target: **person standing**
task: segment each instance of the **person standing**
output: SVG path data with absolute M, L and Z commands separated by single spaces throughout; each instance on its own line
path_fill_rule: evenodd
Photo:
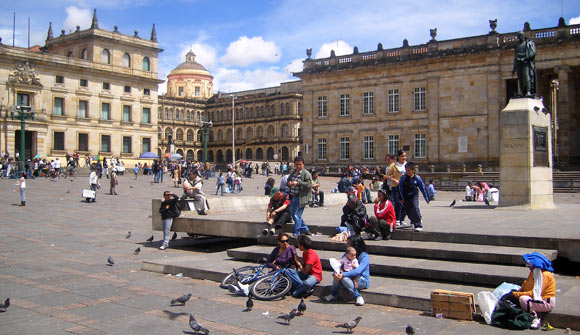
M 430 201 L 426 192 L 424 183 L 420 177 L 415 172 L 415 167 L 414 163 L 410 162 L 406 164 L 406 174 L 402 176 L 399 182 L 399 194 L 406 212 L 410 219 L 415 231 L 419 232 L 423 230 L 422 225 L 422 218 L 419 207 L 418 192 L 419 189 L 428 205 Z
M 104 156 L 103 158 L 103 167 L 104 173 L 106 176 L 108 180 L 109 178 L 109 166 L 107 162 L 107 160 Z
M 116 191 L 116 187 L 118 183 L 118 179 L 116 170 L 114 167 L 111 171 L 110 176 L 110 195 L 118 195 Z
M 302 263 L 296 254 L 294 257 L 297 269 L 298 270 L 288 269 L 285 274 L 290 278 L 295 288 L 292 294 L 295 298 L 298 298 L 306 296 L 310 294 L 313 287 L 322 281 L 322 268 L 320 259 L 317 253 L 311 248 L 312 242 L 308 236 L 302 235 L 298 237 L 298 246 L 302 253 Z
M 318 206 L 323 207 L 324 203 L 324 193 L 320 188 L 320 183 L 318 177 L 318 172 L 314 171 L 313 173 L 312 171 L 312 187 L 313 199 L 313 203 L 311 203 L 311 207 L 315 207 Z
M 92 202 L 96 202 L 96 197 L 97 189 L 99 184 L 97 172 L 97 168 L 94 163 L 91 168 L 91 172 L 89 176 L 89 185 L 91 190 L 95 192 L 95 194 L 93 198 L 92 197 Z M 87 198 L 87 202 L 91 202 L 91 198 Z
M 136 181 L 138 176 L 139 170 L 138 164 L 135 164 L 135 168 L 134 166 L 133 170 L 135 177 L 135 179 Z
M 310 203 L 312 196 L 312 176 L 304 167 L 304 161 L 302 157 L 299 156 L 294 159 L 294 165 L 295 169 L 289 175 L 286 184 L 288 188 L 291 201 L 291 212 L 294 223 L 294 236 L 298 236 L 302 233 L 310 236 L 311 234 L 306 224 L 302 218 L 302 216 L 305 206 Z
M 214 195 L 218 195 L 218 193 L 221 189 L 221 196 L 225 195 L 224 194 L 224 190 L 225 180 L 222 172 L 220 172 L 216 182 L 216 194 Z
M 26 188 L 26 173 L 23 172 L 20 177 L 19 182 L 19 188 L 21 200 L 20 206 L 25 206 L 26 204 L 26 192 L 25 194 Z
M 400 194 L 399 189 L 399 181 L 401 176 L 405 174 L 405 168 L 407 156 L 406 152 L 402 150 L 398 150 L 396 160 L 389 166 L 386 175 L 386 179 L 391 182 L 391 200 L 395 207 L 395 212 L 397 221 L 397 225 L 401 225 L 404 220 L 405 216 L 404 208 L 401 202 Z
M 179 199 L 177 195 L 173 194 L 169 191 L 164 191 L 164 200 L 161 204 L 159 209 L 159 213 L 161 214 L 163 230 L 163 240 L 162 244 L 159 249 L 164 251 L 168 246 L 170 236 L 170 232 L 174 218 L 180 216 L 181 212 L 181 208 L 179 204 Z

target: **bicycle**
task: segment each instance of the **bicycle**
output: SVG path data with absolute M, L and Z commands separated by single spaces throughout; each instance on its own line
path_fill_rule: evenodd
M 292 282 L 286 275 L 287 268 L 282 268 L 275 270 L 273 270 L 265 265 L 261 265 L 257 266 L 248 266 L 236 269 L 225 277 L 221 284 L 221 288 L 227 288 L 231 285 L 235 285 L 237 284 L 236 280 L 245 285 L 250 285 L 250 292 L 257 300 L 272 300 L 283 297 L 289 292 L 292 286 Z

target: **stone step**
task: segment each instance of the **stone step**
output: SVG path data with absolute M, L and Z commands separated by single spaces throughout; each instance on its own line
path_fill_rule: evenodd
M 446 261 L 379 255 L 371 255 L 371 273 L 376 276 L 390 276 L 404 278 L 412 278 L 422 280 L 461 283 L 472 285 L 495 287 L 504 282 L 517 283 L 523 282 L 529 273 L 528 269 L 522 266 L 513 266 L 490 264 Z M 257 245 L 253 246 L 231 249 L 227 251 L 227 256 L 240 260 L 257 262 L 261 257 L 267 257 L 272 250 L 272 246 Z M 334 251 L 317 250 L 324 269 L 330 270 L 329 258 L 340 258 L 342 253 Z
M 428 259 L 433 259 L 495 264 L 514 265 L 523 266 L 525 264 L 522 258 L 523 254 L 536 251 L 541 253 L 551 260 L 555 260 L 557 256 L 557 250 L 549 249 L 531 249 L 515 247 L 509 247 L 442 242 L 431 241 L 389 240 L 387 241 L 366 241 L 368 254 L 375 255 L 395 256 Z M 331 241 L 328 236 L 314 235 L 311 238 L 313 242 L 313 248 L 316 250 L 323 250 L 344 251 L 344 243 Z M 258 238 L 258 242 L 262 244 L 276 245 L 276 236 L 263 236 Z
M 486 287 L 444 283 L 387 277 L 371 276 L 371 284 L 369 289 L 362 291 L 362 295 L 367 303 L 426 311 L 431 310 L 430 295 L 431 291 L 438 289 L 473 293 L 475 295 L 481 291 L 493 291 L 493 288 Z M 232 259 L 227 257 L 226 252 L 207 254 L 198 254 L 187 256 L 166 258 L 142 262 L 142 270 L 175 275 L 180 273 L 187 277 L 219 282 L 235 268 L 251 265 L 256 263 L 245 262 Z M 574 291 L 577 279 L 555 275 L 558 287 L 556 308 L 547 317 L 546 321 L 557 328 L 565 328 L 580 329 L 580 307 L 576 302 L 577 295 Z M 329 294 L 332 283 L 332 278 L 329 273 L 325 272 L 321 283 L 315 287 L 314 295 L 320 297 Z M 341 298 L 351 299 L 347 296 L 343 295 L 341 290 Z M 230 294 L 224 290 L 224 294 Z

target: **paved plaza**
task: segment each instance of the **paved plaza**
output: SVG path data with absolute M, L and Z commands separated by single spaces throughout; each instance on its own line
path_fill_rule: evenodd
M 151 198 L 160 198 L 164 190 L 173 190 L 181 196 L 181 189 L 173 188 L 173 182 L 166 176 L 163 184 L 153 184 L 150 176 L 141 176 L 135 181 L 133 175 L 119 177 L 118 196 L 108 195 L 108 179 L 102 180 L 96 203 L 86 204 L 81 197 L 81 190 L 88 187 L 88 177 L 54 181 L 44 179 L 28 180 L 27 207 L 19 207 L 20 198 L 14 180 L 0 179 L 0 300 L 10 296 L 12 304 L 5 313 L 0 313 L 0 334 L 175 334 L 192 333 L 187 323 L 190 312 L 213 334 L 324 334 L 343 333 L 334 325 L 362 316 L 362 322 L 354 333 L 375 334 L 404 334 L 407 323 L 411 323 L 419 334 L 507 334 L 512 332 L 475 322 L 437 319 L 422 312 L 368 304 L 359 308 L 350 303 L 322 303 L 318 297 L 309 297 L 307 314 L 293 320 L 290 325 L 285 325 L 275 318 L 297 306 L 298 301 L 292 298 L 270 302 L 256 301 L 253 312 L 245 312 L 245 298 L 235 297 L 220 288 L 216 282 L 171 276 L 141 270 L 142 261 L 199 254 L 211 257 L 212 252 L 221 255 L 224 249 L 212 241 L 194 240 L 181 233 L 175 247 L 161 252 L 158 248 L 161 233 L 151 231 Z M 429 206 L 421 203 L 427 223 L 425 229 L 453 229 L 453 225 L 463 224 L 441 210 L 453 199 L 462 197 L 461 193 L 439 192 L 436 201 Z M 574 194 L 556 194 L 556 204 L 566 209 L 552 233 L 558 237 L 579 238 L 579 229 L 569 223 L 577 213 L 578 196 Z M 265 175 L 244 180 L 244 191 L 239 195 L 229 194 L 223 197 L 262 195 Z M 506 220 L 514 224 L 509 229 L 524 230 L 526 222 L 518 219 L 518 211 L 505 211 Z M 170 300 L 191 292 L 193 298 L 184 306 L 170 306 Z M 337 178 L 323 178 L 322 189 L 329 190 L 336 184 Z M 206 194 L 215 189 L 215 177 L 206 182 Z M 540 211 L 538 215 L 557 219 L 559 213 Z M 485 215 L 486 208 L 473 208 L 474 215 Z M 106 265 L 109 255 L 116 261 L 114 266 Z M 155 237 L 155 243 L 144 243 L 153 233 Z M 135 255 L 132 251 L 141 246 L 141 254 Z M 562 334 L 564 330 L 556 329 L 553 334 Z M 446 220 L 445 226 L 436 224 Z M 522 334 L 539 332 L 528 330 Z M 127 231 L 133 232 L 127 240 Z

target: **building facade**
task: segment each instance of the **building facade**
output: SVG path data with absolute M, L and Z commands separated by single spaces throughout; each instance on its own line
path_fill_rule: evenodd
M 359 53 L 357 47 L 351 55 L 318 59 L 306 59 L 302 72 L 295 74 L 302 79 L 303 132 L 304 157 L 307 165 L 322 166 L 340 166 L 351 164 L 372 166 L 384 164 L 385 156 L 401 149 L 407 151 L 409 158 L 422 166 L 433 165 L 437 167 L 481 164 L 491 169 L 499 166 L 499 124 L 502 110 L 517 89 L 517 81 L 512 73 L 516 33 L 498 34 L 490 21 L 490 34 L 443 41 L 436 40 L 436 30 L 431 32 L 432 39 L 426 44 L 410 46 L 404 41 L 402 48 L 384 49 L 380 43 L 376 51 Z M 543 97 L 545 106 L 551 110 L 557 108 L 559 156 L 560 164 L 580 164 L 580 112 L 576 102 L 580 95 L 577 79 L 580 72 L 580 25 L 566 26 L 561 19 L 558 27 L 532 30 L 527 23 L 524 28 L 525 36 L 534 40 L 537 48 L 536 64 L 538 96 Z M 560 83 L 556 101 L 552 102 L 553 79 Z
M 67 35 L 63 30 L 60 36 L 54 37 L 50 25 L 45 46 L 26 49 L 0 44 L 0 96 L 2 100 L 1 110 L 0 147 L 12 155 L 20 150 L 20 122 L 17 118 L 18 111 L 31 109 L 35 117 L 26 121 L 25 142 L 26 159 L 38 155 L 44 157 L 58 157 L 76 151 L 82 155 L 116 156 L 127 159 L 137 159 L 142 152 L 152 151 L 157 148 L 157 88 L 160 81 L 157 77 L 158 54 L 162 51 L 158 46 L 154 25 L 150 39 L 142 39 L 136 31 L 133 36 L 123 35 L 115 28 L 112 32 L 99 29 L 95 10 L 91 28 L 84 30 L 79 29 Z

